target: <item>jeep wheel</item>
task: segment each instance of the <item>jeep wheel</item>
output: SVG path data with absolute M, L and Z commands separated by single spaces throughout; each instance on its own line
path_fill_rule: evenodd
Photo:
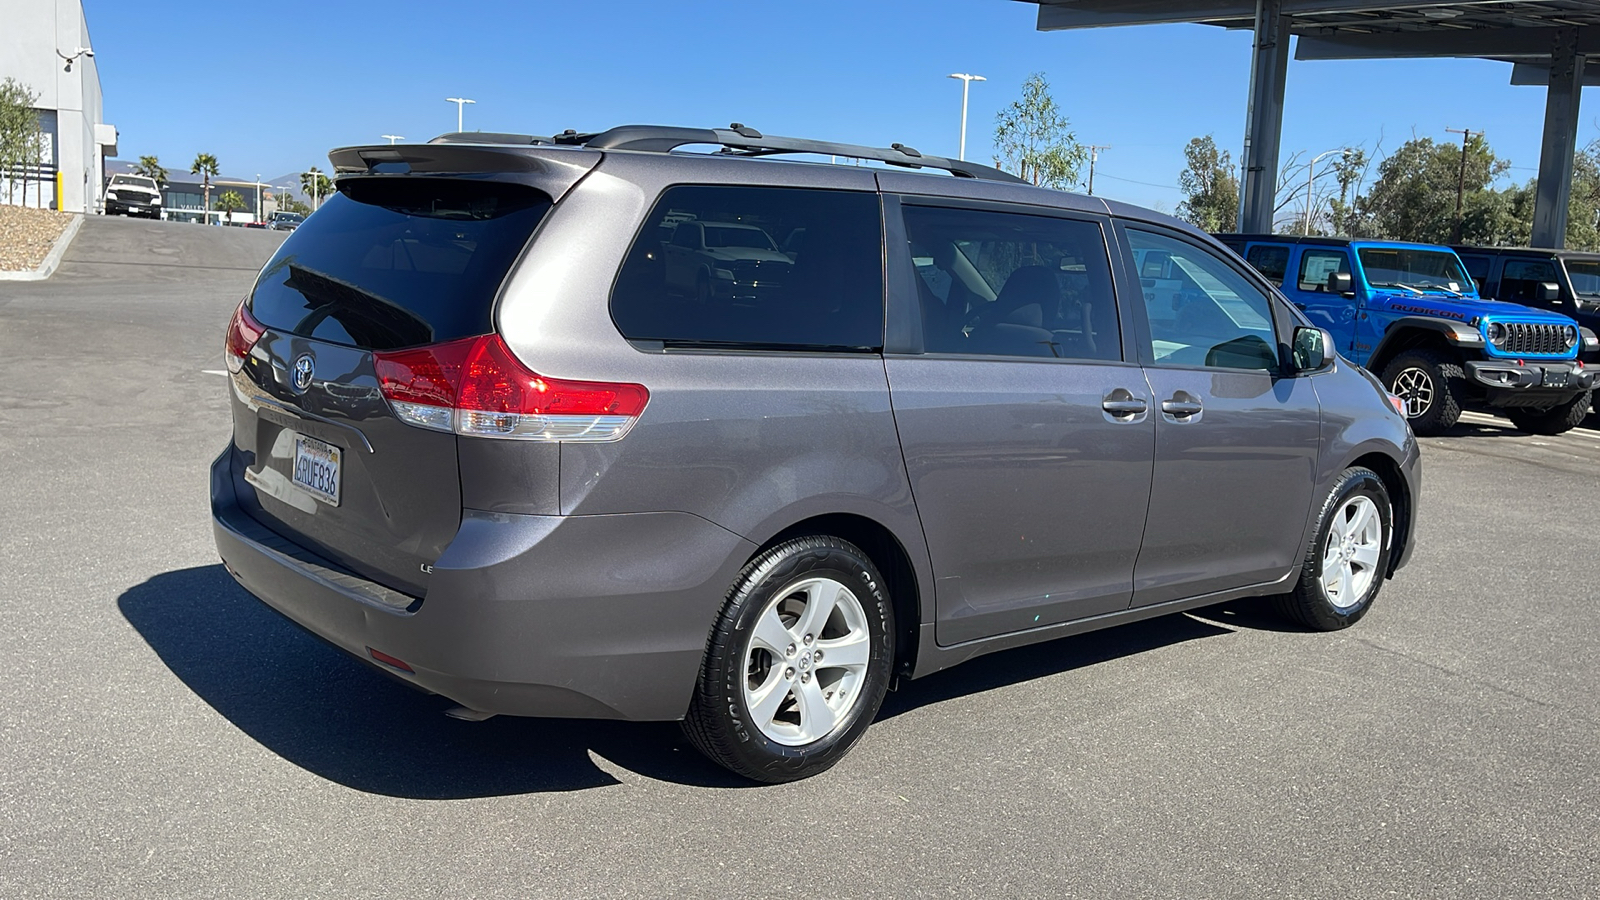
M 1514 408 L 1506 410 L 1507 416 L 1517 429 L 1536 435 L 1557 435 L 1570 430 L 1581 424 L 1588 414 L 1593 398 L 1592 392 L 1587 391 L 1568 402 L 1548 409 Z
M 1331 631 L 1349 627 L 1365 615 L 1379 593 L 1387 571 L 1392 542 L 1392 506 L 1382 480 L 1370 469 L 1356 467 L 1346 470 L 1335 483 L 1319 515 L 1317 526 L 1304 554 L 1300 578 L 1292 593 L 1276 598 L 1277 609 L 1284 616 L 1314 630 Z
M 842 758 L 872 723 L 887 689 L 894 654 L 892 608 L 877 569 L 861 550 L 836 537 L 816 536 L 789 540 L 760 554 L 740 573 L 711 635 L 701 674 L 682 728 L 692 744 L 717 763 L 749 779 L 772 783 L 793 781 L 822 772 Z
M 1420 349 L 1401 353 L 1385 367 L 1382 378 L 1385 387 L 1404 401 L 1403 413 L 1417 435 L 1434 435 L 1443 433 L 1455 425 L 1461 414 L 1460 398 L 1464 379 L 1464 368 L 1452 357 L 1436 350 Z

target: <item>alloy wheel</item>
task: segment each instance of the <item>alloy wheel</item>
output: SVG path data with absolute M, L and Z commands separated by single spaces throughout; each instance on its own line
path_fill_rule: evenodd
M 1433 379 L 1426 370 L 1416 366 L 1404 368 L 1394 379 L 1393 392 L 1404 401 L 1404 414 L 1409 420 L 1424 416 L 1433 403 L 1435 390 Z
M 864 610 L 855 594 L 839 581 L 824 577 L 804 579 L 780 592 L 762 611 L 754 623 L 744 654 L 743 698 L 753 724 L 768 739 L 787 746 L 805 745 L 825 737 L 846 720 L 861 698 L 861 691 L 871 653 L 871 639 Z
M 1342 505 L 1330 524 L 1322 560 L 1322 583 L 1329 602 L 1339 610 L 1347 610 L 1357 605 L 1366 594 L 1378 574 L 1377 568 L 1383 547 L 1383 527 L 1377 504 L 1368 496 L 1357 495 L 1351 497 Z

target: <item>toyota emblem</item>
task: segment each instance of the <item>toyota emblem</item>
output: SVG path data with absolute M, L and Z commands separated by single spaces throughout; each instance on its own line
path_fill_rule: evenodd
M 298 392 L 305 392 L 312 383 L 314 371 L 314 362 L 311 356 L 303 354 L 295 360 L 290 375 L 292 388 Z

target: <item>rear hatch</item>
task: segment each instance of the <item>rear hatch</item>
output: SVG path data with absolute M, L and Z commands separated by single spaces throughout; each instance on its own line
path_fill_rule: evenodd
M 246 509 L 264 526 L 371 580 L 416 597 L 425 594 L 432 565 L 455 535 L 461 520 L 462 498 L 457 435 L 402 422 L 380 388 L 379 365 L 386 354 L 493 332 L 493 308 L 502 283 L 555 199 L 580 175 L 564 170 L 541 185 L 525 171 L 502 180 L 476 172 L 470 177 L 424 174 L 372 174 L 340 179 L 339 191 L 289 237 L 262 272 L 230 328 L 236 482 Z M 235 348 L 235 336 L 242 329 L 247 337 Z

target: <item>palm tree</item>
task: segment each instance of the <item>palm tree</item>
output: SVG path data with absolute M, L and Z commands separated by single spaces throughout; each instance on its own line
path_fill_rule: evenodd
M 227 223 L 231 225 L 231 216 L 234 211 L 246 209 L 246 205 L 242 196 L 236 190 L 227 190 L 219 195 L 217 203 L 217 209 L 224 212 L 227 218 Z
M 133 169 L 133 174 L 149 177 L 159 185 L 164 187 L 168 177 L 168 171 L 160 165 L 158 157 L 154 155 L 148 155 L 139 157 L 139 162 Z
M 190 169 L 192 174 L 203 174 L 203 210 L 210 210 L 210 178 L 218 174 L 219 169 L 216 157 L 208 153 L 199 153 Z
M 331 194 L 333 190 L 332 182 L 314 165 L 309 171 L 301 174 L 301 184 L 302 192 L 312 198 L 313 204 L 313 209 L 320 205 L 320 199 L 325 198 Z

